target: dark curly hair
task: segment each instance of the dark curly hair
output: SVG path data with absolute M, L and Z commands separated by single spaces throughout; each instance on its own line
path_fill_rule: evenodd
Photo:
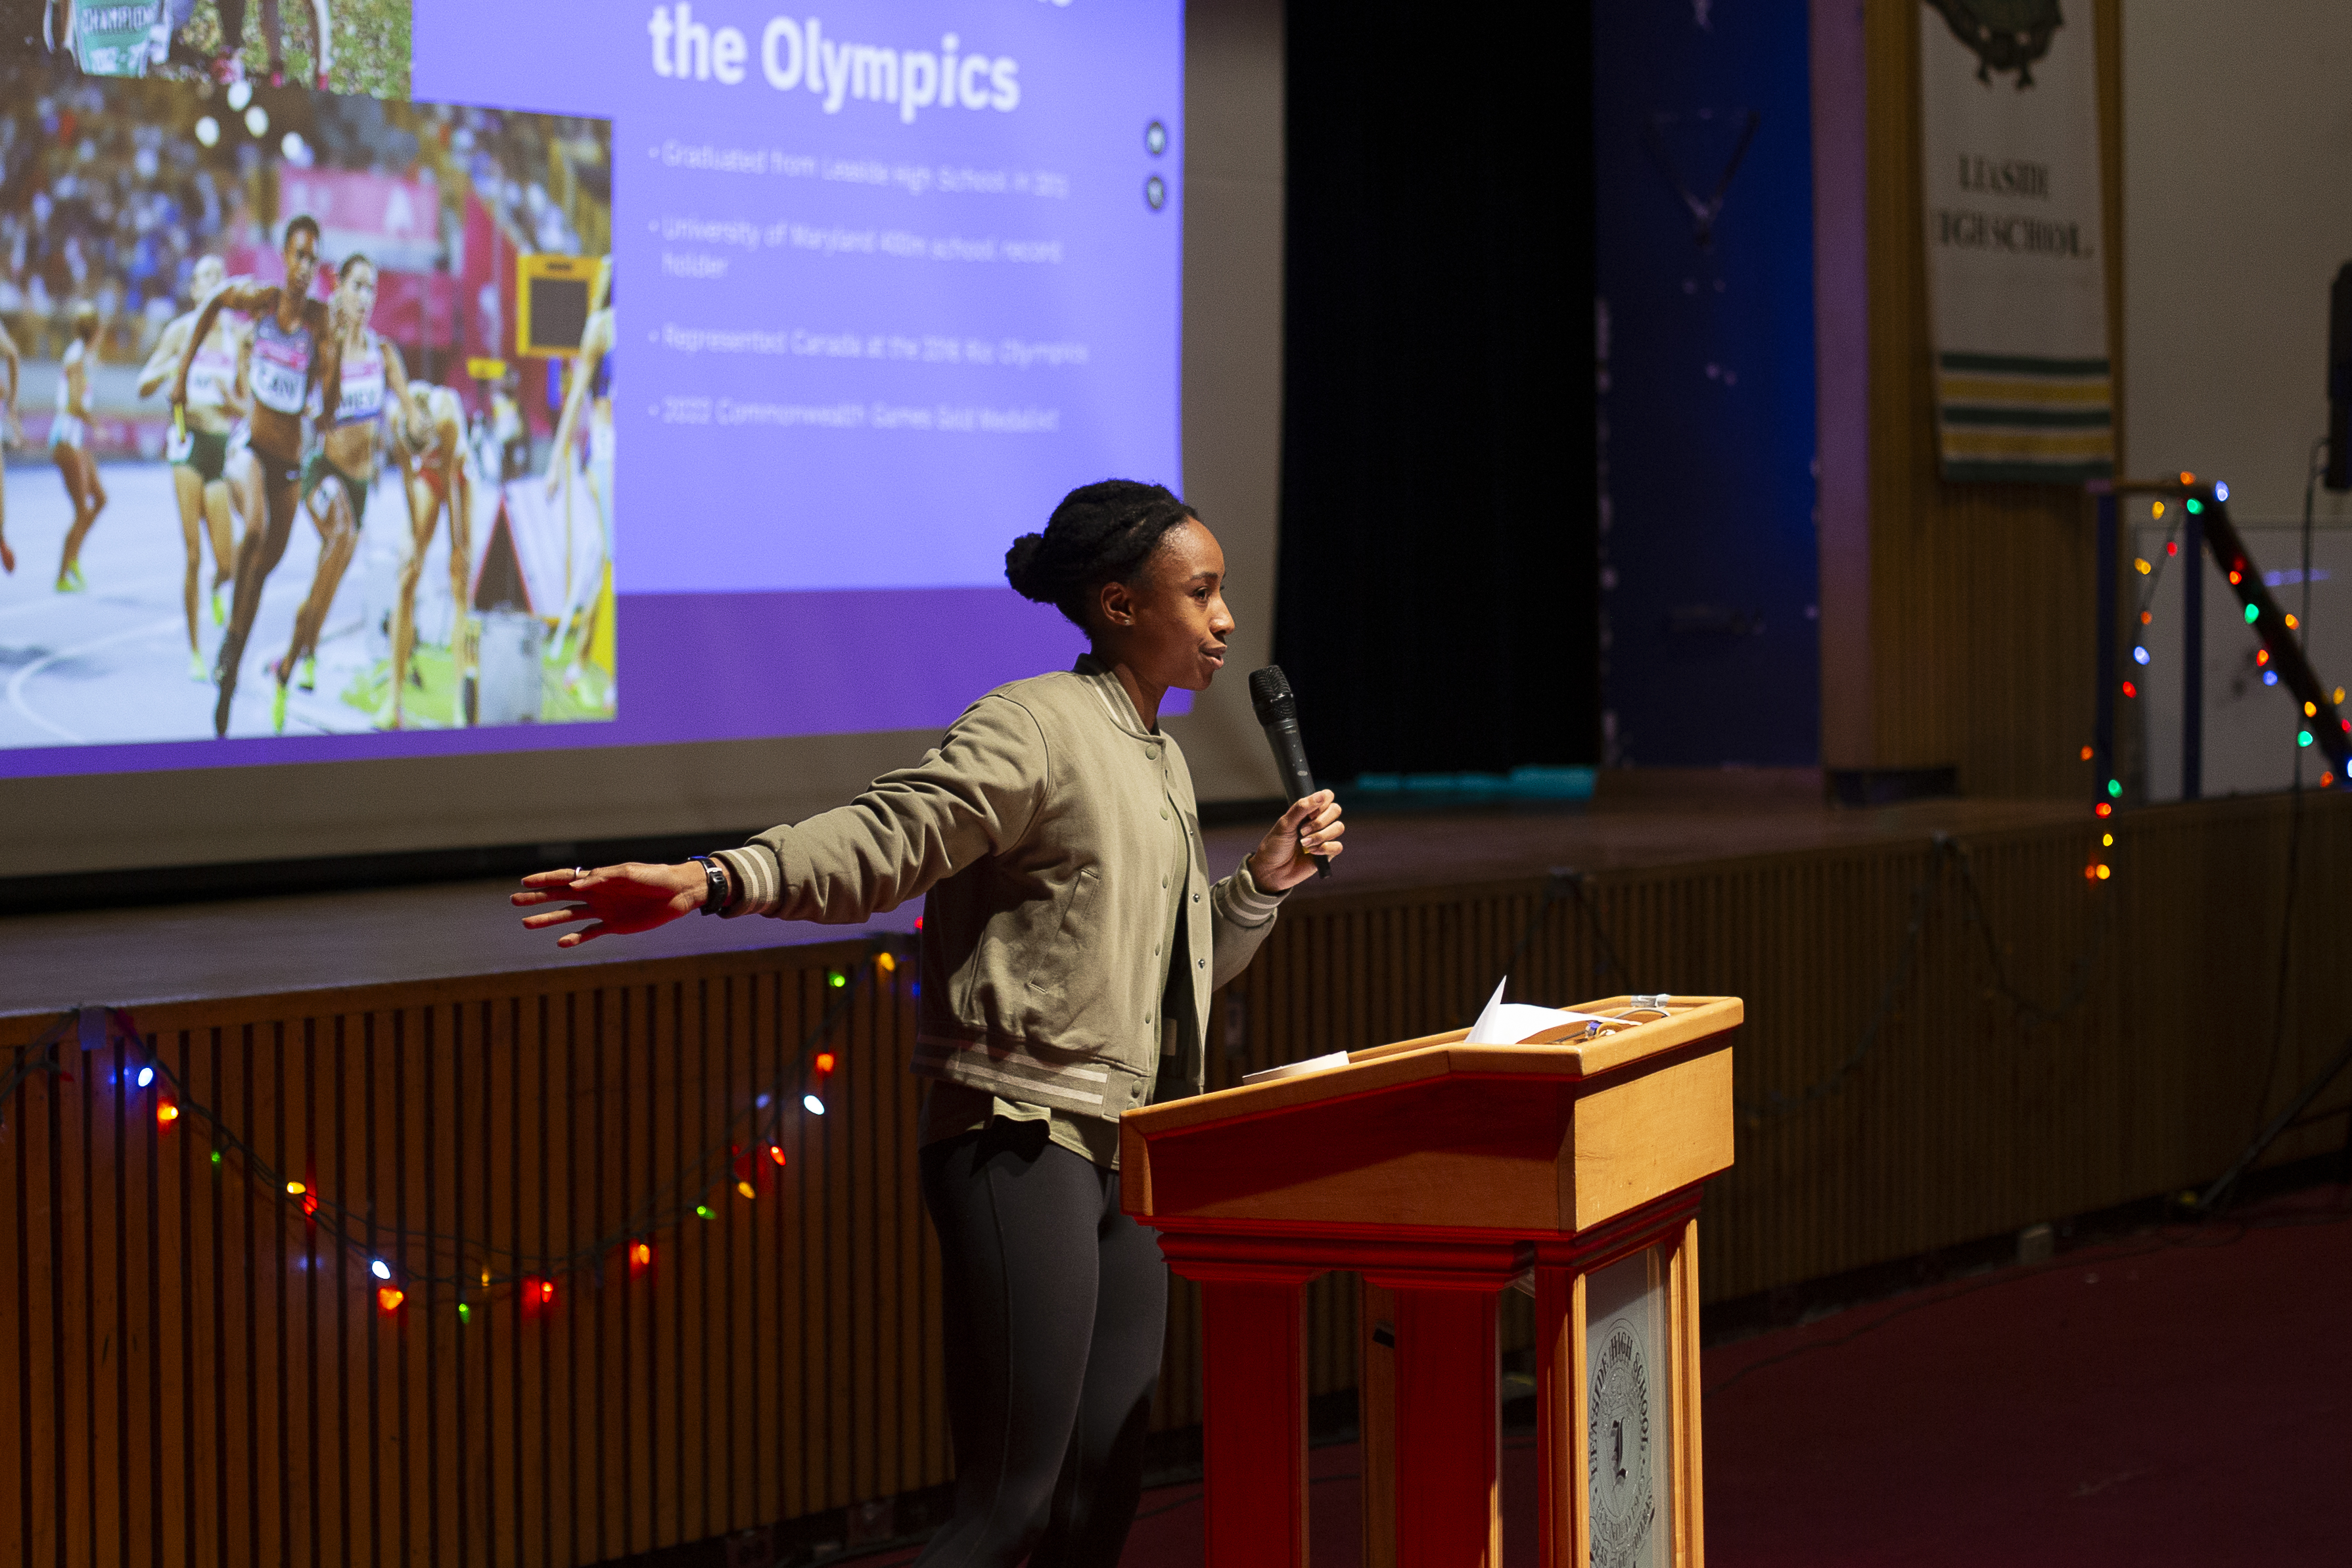
M 1029 600 L 1052 604 L 1081 629 L 1092 633 L 1086 613 L 1100 585 L 1112 581 L 1135 585 L 1168 531 L 1196 515 L 1164 486 L 1113 479 L 1074 489 L 1054 510 L 1043 532 L 1022 535 L 1005 553 L 1005 575 L 1013 587 Z

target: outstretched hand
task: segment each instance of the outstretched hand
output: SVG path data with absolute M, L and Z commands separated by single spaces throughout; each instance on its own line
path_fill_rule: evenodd
M 1316 860 L 1336 858 L 1345 847 L 1339 840 L 1345 830 L 1339 804 L 1332 791 L 1321 790 L 1293 804 L 1259 843 L 1248 859 L 1253 879 L 1265 891 L 1283 891 L 1316 874 Z
M 706 899 L 707 879 L 699 864 L 657 865 L 633 862 L 596 868 L 571 868 L 531 874 L 522 879 L 525 890 L 510 895 L 510 904 L 520 908 L 548 905 L 565 900 L 576 900 L 525 917 L 523 925 L 534 930 L 593 919 L 596 923 L 561 935 L 556 945 L 566 949 L 604 934 L 632 934 L 651 930 L 700 909 Z

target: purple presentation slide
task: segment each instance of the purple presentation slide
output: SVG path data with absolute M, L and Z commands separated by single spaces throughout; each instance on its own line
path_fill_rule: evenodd
M 1068 664 L 1082 644 L 1074 627 L 1004 586 L 1003 552 L 1075 485 L 1115 476 L 1180 485 L 1179 437 L 1183 46 L 1181 0 L 844 0 L 786 11 L 762 0 L 415 1 L 410 104 L 263 92 L 267 132 L 205 100 L 224 144 L 191 157 L 275 175 L 282 209 L 254 212 L 231 270 L 275 283 L 291 204 L 325 214 L 320 300 L 337 300 L 332 263 L 355 249 L 384 253 L 373 328 L 406 353 L 411 382 L 446 384 L 463 433 L 444 445 L 438 492 L 404 475 L 388 433 L 375 477 L 344 479 L 359 507 L 303 516 L 263 592 L 224 740 L 212 738 L 223 608 L 184 610 L 164 405 L 129 385 L 136 366 L 36 372 L 26 392 L 123 405 L 93 437 L 111 509 L 88 530 L 81 597 L 52 594 L 53 543 L 0 602 L 0 777 L 943 727 L 989 686 Z M 65 485 L 19 450 L 7 473 L 9 529 L 50 489 L 61 537 L 76 519 Z M 510 353 L 535 309 L 534 337 L 571 332 L 583 353 L 551 359 Z M 158 183 L 193 213 L 230 180 L 173 186 L 170 147 Z M 364 511 L 338 580 L 333 530 L 352 509 Z M 304 595 L 329 600 L 302 664 Z M 137 658 L 170 673 L 129 683 L 106 672 Z M 413 521 L 452 489 L 438 528 Z M 405 215 L 422 209 L 421 238 L 404 251 Z M 155 327 L 194 300 L 148 305 Z M 521 258 L 558 260 L 543 282 Z

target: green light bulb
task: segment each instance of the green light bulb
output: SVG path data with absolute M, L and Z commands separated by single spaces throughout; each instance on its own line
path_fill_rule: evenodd
M 2313 742 L 2313 737 L 2310 731 L 2306 730 L 2300 730 L 2298 733 L 2298 746 L 2308 748 Z
M 2121 787 L 2119 780 L 2110 779 L 2107 784 L 2107 790 L 2110 797 L 2119 797 L 2121 793 Z
M 2245 608 L 2244 614 L 2247 624 L 2253 625 L 2258 621 L 2260 614 L 2259 605 L 2249 604 Z
M 828 973 L 828 984 L 836 989 L 846 985 L 846 977 L 845 973 L 837 971 Z
M 462 1321 L 470 1321 L 470 1308 L 468 1304 L 460 1301 L 457 1307 L 457 1314 Z
M 215 1149 L 210 1153 L 211 1163 L 216 1165 L 222 1163 L 223 1157 L 220 1150 Z
M 707 1205 L 698 1205 L 695 1212 L 698 1217 L 707 1220 L 711 1217 L 711 1212 Z
M 2185 502 L 2186 510 L 2191 515 L 2200 513 L 2203 509 L 2202 504 L 2198 499 L 2192 497 Z

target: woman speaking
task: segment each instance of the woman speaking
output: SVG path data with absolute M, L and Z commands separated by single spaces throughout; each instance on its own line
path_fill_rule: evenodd
M 974 702 L 919 764 L 884 775 L 853 803 L 678 866 L 634 864 L 533 874 L 514 904 L 559 906 L 525 917 L 533 929 L 593 920 L 560 944 L 647 930 L 696 910 L 851 923 L 926 893 L 914 1072 L 930 1080 L 921 1115 L 920 1179 L 944 1259 L 947 1402 L 957 1462 L 956 1512 L 918 1562 L 1065 1568 L 1116 1564 L 1139 1495 L 1145 1430 L 1163 1344 L 1167 1274 L 1154 1236 L 1121 1212 L 1117 1123 L 1123 1110 L 1201 1091 L 1209 995 L 1241 972 L 1273 926 L 1281 896 L 1342 847 L 1340 809 L 1327 791 L 1293 804 L 1231 877 L 1210 882 L 1189 770 L 1156 720 L 1166 691 L 1210 686 L 1234 624 L 1223 598 L 1224 559 L 1212 533 L 1165 488 L 1108 480 L 1076 490 L 1007 552 L 1006 577 L 1024 596 L 1057 606 L 1092 642 L 1073 669 L 1004 685 Z

